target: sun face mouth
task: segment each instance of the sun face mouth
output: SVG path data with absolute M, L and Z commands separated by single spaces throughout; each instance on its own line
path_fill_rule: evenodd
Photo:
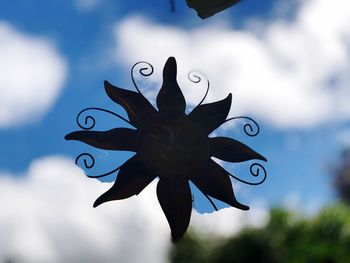
M 181 113 L 169 112 L 167 113 L 158 113 L 147 121 L 140 129 L 138 135 L 138 152 L 146 166 L 160 177 L 164 177 L 174 179 L 181 177 L 188 179 L 190 175 L 196 174 L 202 170 L 209 158 L 209 140 L 203 129 L 193 121 L 186 115 Z

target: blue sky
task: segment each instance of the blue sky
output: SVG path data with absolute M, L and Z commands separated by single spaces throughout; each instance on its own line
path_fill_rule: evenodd
M 155 74 L 151 82 L 140 82 L 143 90 L 151 100 L 159 88 L 159 75 L 167 56 L 177 56 L 180 80 L 189 105 L 193 105 L 204 92 L 186 81 L 187 71 L 194 69 L 205 73 L 211 82 L 211 89 L 207 101 L 219 100 L 231 92 L 234 97 L 230 115 L 234 116 L 243 114 L 252 117 L 260 124 L 261 132 L 259 136 L 252 138 L 245 136 L 240 125 L 218 131 L 227 136 L 237 138 L 267 157 L 268 178 L 264 184 L 254 187 L 234 182 L 237 198 L 249 206 L 260 202 L 265 206 L 281 205 L 300 206 L 306 213 L 311 213 L 335 199 L 332 183 L 331 171 L 337 160 L 341 150 L 349 140 L 350 110 L 346 99 L 349 94 L 348 83 L 350 33 L 347 25 L 349 15 L 344 10 L 339 15 L 322 0 L 302 1 L 269 1 L 245 0 L 234 7 L 206 20 L 202 20 L 182 1 L 176 1 L 176 12 L 171 14 L 169 3 L 163 0 L 146 1 L 76 0 L 67 1 L 51 0 L 15 0 L 0 2 L 0 56 L 4 57 L 0 63 L 0 97 L 3 96 L 0 118 L 0 176 L 26 177 L 33 162 L 51 156 L 60 156 L 72 161 L 81 152 L 87 150 L 95 155 L 98 164 L 95 173 L 103 172 L 116 167 L 132 154 L 100 151 L 76 142 L 66 142 L 63 138 L 65 134 L 78 129 L 75 120 L 76 114 L 85 107 L 100 107 L 124 114 L 123 109 L 111 102 L 104 92 L 103 83 L 105 79 L 118 86 L 133 89 L 129 71 L 133 64 L 144 59 L 155 66 Z M 99 120 L 97 129 L 113 128 L 124 124 L 109 116 L 97 115 Z M 249 179 L 249 167 L 244 164 L 224 166 L 240 177 Z M 201 212 L 212 210 L 206 200 L 196 194 L 195 206 Z

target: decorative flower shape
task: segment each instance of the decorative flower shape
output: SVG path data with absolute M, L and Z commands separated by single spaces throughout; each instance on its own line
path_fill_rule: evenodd
M 125 109 L 129 118 L 129 122 L 137 129 L 123 128 L 116 128 L 106 131 L 76 131 L 65 136 L 65 140 L 77 140 L 101 149 L 131 151 L 137 153 L 120 167 L 118 175 L 112 188 L 98 198 L 94 204 L 94 208 L 107 201 L 124 199 L 138 194 L 150 183 L 158 177 L 157 192 L 157 197 L 171 229 L 172 239 L 175 241 L 182 237 L 188 227 L 191 215 L 192 205 L 192 197 L 189 183 L 189 179 L 203 193 L 239 209 L 248 211 L 249 207 L 236 201 L 228 172 L 210 158 L 215 157 L 228 162 L 241 162 L 254 159 L 266 161 L 264 157 L 239 141 L 225 137 L 211 137 L 207 136 L 225 122 L 231 106 L 231 94 L 221 101 L 196 106 L 191 113 L 185 115 L 186 101 L 176 80 L 177 72 L 176 58 L 170 56 L 165 65 L 163 71 L 163 83 L 156 100 L 158 111 L 151 104 L 141 93 L 115 87 L 105 80 L 104 84 L 106 92 L 111 99 Z

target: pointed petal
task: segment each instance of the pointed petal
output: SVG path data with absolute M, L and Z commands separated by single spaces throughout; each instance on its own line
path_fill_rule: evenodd
M 232 96 L 230 93 L 225 99 L 212 103 L 200 105 L 193 110 L 189 115 L 191 119 L 199 123 L 208 134 L 209 134 L 223 124 L 229 112 L 231 106 Z
M 140 94 L 136 92 L 119 88 L 112 85 L 107 81 L 105 81 L 104 84 L 107 95 L 115 102 L 121 105 L 126 111 L 129 117 L 130 122 L 136 127 L 141 127 L 142 123 L 156 112 L 155 108 L 153 107 L 147 99 Z
M 249 160 L 256 159 L 267 161 L 267 159 L 244 144 L 236 140 L 230 138 L 224 137 L 216 137 L 214 138 L 210 138 L 210 145 L 211 155 L 222 160 L 230 162 L 241 162 Z
M 75 140 L 83 142 L 95 147 L 102 149 L 111 150 L 119 150 L 132 151 L 136 152 L 137 148 L 137 131 L 132 129 L 124 128 L 116 128 L 106 131 L 78 131 L 67 134 L 65 137 L 66 140 Z
M 178 84 L 176 79 L 177 73 L 177 68 L 176 61 L 174 57 L 169 57 L 164 67 L 163 72 L 163 84 L 161 88 L 157 97 L 157 104 L 159 111 L 172 111 L 184 113 L 186 105 L 186 102 L 182 92 Z
M 215 161 L 210 160 L 207 169 L 204 170 L 203 173 L 193 177 L 191 180 L 201 192 L 228 204 L 239 209 L 244 210 L 249 210 L 249 207 L 242 204 L 237 201 L 234 194 L 231 181 L 227 173 L 221 166 L 214 162 Z
M 147 170 L 139 159 L 137 155 L 135 155 L 124 164 L 121 168 L 119 172 L 115 182 L 111 189 L 110 189 L 96 200 L 93 206 L 96 207 L 103 203 L 110 201 L 117 200 L 125 199 L 138 194 L 151 182 L 157 177 L 157 176 Z
M 172 239 L 173 241 L 177 241 L 183 236 L 187 229 L 190 221 L 192 206 L 192 198 L 190 189 L 188 181 L 180 180 L 172 180 L 164 178 L 160 178 L 157 187 L 157 197 L 171 229 Z

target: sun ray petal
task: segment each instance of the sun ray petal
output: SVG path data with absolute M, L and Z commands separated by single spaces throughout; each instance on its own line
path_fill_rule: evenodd
M 169 57 L 164 67 L 163 72 L 163 84 L 157 96 L 157 104 L 159 111 L 163 112 L 168 111 L 172 111 L 184 113 L 186 106 L 186 102 L 183 94 L 178 84 L 176 79 L 177 73 L 177 66 L 176 61 L 174 57 Z
M 223 124 L 230 110 L 232 98 L 232 96 L 230 93 L 225 99 L 212 103 L 200 105 L 193 110 L 189 115 L 190 118 L 200 124 L 207 133 L 209 134 L 219 127 L 219 126 Z
M 241 162 L 256 159 L 264 161 L 267 161 L 267 159 L 246 145 L 236 140 L 230 138 L 224 137 L 215 137 L 210 139 L 210 150 L 212 156 L 225 161 L 232 162 Z
M 190 221 L 192 206 L 192 198 L 190 189 L 189 184 L 187 180 L 173 180 L 165 178 L 161 178 L 157 185 L 157 197 L 171 229 L 172 240 L 177 241 L 183 236 L 187 229 Z
M 130 197 L 134 195 L 138 195 L 144 188 L 156 178 L 156 175 L 148 171 L 140 161 L 137 155 L 135 155 L 124 164 L 121 168 L 114 184 L 110 189 L 98 198 L 95 202 L 93 206 L 96 207 L 103 203 L 110 201 L 117 200 L 125 199 Z
M 115 102 L 122 106 L 126 111 L 128 115 L 130 122 L 136 127 L 140 127 L 144 122 L 146 120 L 150 117 L 157 112 L 155 108 L 152 105 L 145 97 L 140 94 L 136 92 L 119 88 L 114 86 L 107 81 L 105 81 L 104 84 L 107 95 Z
M 95 147 L 102 149 L 109 150 L 121 150 L 137 152 L 137 131 L 132 129 L 126 128 L 117 128 L 106 131 L 78 131 L 67 134 L 65 137 L 66 140 L 75 140 L 83 142 Z
M 191 180 L 201 192 L 228 204 L 239 209 L 244 210 L 249 210 L 249 207 L 242 204 L 237 201 L 234 194 L 232 184 L 230 179 L 227 173 L 221 166 L 214 162 L 215 161 L 210 160 L 206 169 L 202 173 L 192 177 Z

